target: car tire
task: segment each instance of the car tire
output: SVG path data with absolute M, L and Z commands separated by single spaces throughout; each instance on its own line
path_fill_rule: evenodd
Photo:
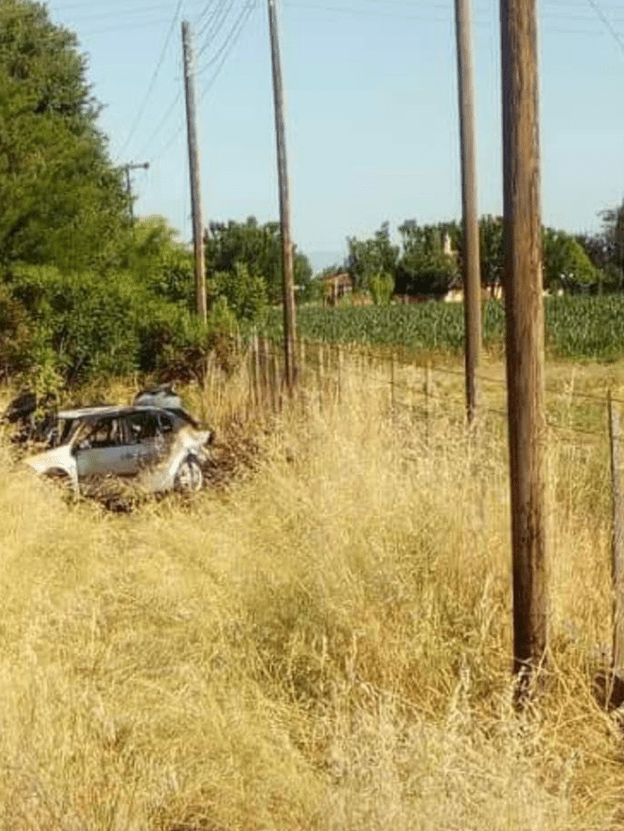
M 177 470 L 174 479 L 174 488 L 177 492 L 184 493 L 192 493 L 201 490 L 203 483 L 203 472 L 198 460 L 191 456 L 188 456 L 182 461 Z

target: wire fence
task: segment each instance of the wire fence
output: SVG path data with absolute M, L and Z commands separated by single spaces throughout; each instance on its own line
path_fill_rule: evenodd
M 437 417 L 442 411 L 456 418 L 465 418 L 464 375 L 462 370 L 438 365 L 356 344 L 333 343 L 299 340 L 296 347 L 297 382 L 300 393 L 317 402 L 322 407 L 334 403 L 340 405 L 343 392 L 351 385 L 358 382 L 362 397 L 374 390 L 385 394 L 388 412 L 410 414 L 416 419 Z M 608 441 L 607 396 L 575 389 L 573 379 L 558 388 L 550 383 L 545 388 L 546 428 L 560 440 L 604 444 Z M 268 340 L 253 338 L 245 358 L 250 381 L 250 396 L 256 406 L 263 410 L 282 408 L 285 393 L 284 384 L 283 355 L 280 345 Z M 478 418 L 493 417 L 507 423 L 507 391 L 505 378 L 479 372 L 477 378 L 480 391 Z M 624 405 L 624 399 L 612 396 L 611 401 L 618 406 Z

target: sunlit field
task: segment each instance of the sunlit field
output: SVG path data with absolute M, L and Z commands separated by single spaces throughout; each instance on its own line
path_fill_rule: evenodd
M 437 397 L 426 403 L 418 393 L 392 397 L 368 367 L 346 361 L 332 392 L 320 397 L 311 385 L 292 407 L 261 421 L 248 408 L 246 383 L 184 390 L 191 409 L 216 422 L 223 441 L 244 438 L 253 451 L 225 481 L 189 500 L 148 500 L 133 512 L 115 515 L 92 500 L 68 504 L 62 494 L 18 464 L 5 435 L 0 444 L 0 817 L 2 829 L 49 831 L 269 831 L 559 830 L 604 831 L 624 825 L 623 736 L 615 716 L 602 712 L 592 695 L 592 675 L 610 659 L 611 621 L 608 443 L 598 404 L 589 416 L 575 393 L 602 396 L 609 385 L 621 390 L 622 367 L 552 366 L 548 466 L 552 649 L 545 695 L 522 716 L 512 708 L 510 544 L 506 441 L 502 387 L 487 395 L 474 432 L 465 432 L 460 375 L 433 373 Z M 422 391 L 421 371 L 398 367 L 394 382 Z M 107 398 L 128 400 L 127 387 L 108 389 Z M 483 375 L 502 378 L 501 366 L 492 362 Z M 460 362 L 440 368 L 461 372 Z
M 308 339 L 320 341 L 337 341 L 382 346 L 404 347 L 413 351 L 433 351 L 461 355 L 464 342 L 464 311 L 462 303 L 433 301 L 411 304 L 392 303 L 385 305 L 354 305 L 348 296 L 338 308 L 307 305 L 298 310 L 298 327 L 302 335 Z M 614 360 L 624 358 L 624 299 L 621 294 L 607 294 L 598 296 L 574 295 L 546 297 L 544 303 L 546 346 L 549 355 L 554 359 L 593 360 Z M 503 304 L 496 299 L 484 303 L 482 309 L 483 341 L 488 350 L 501 352 L 504 340 L 505 317 Z M 268 330 L 281 338 L 281 312 L 276 308 L 269 317 Z

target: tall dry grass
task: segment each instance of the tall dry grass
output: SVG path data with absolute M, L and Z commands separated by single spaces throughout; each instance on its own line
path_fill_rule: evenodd
M 622 733 L 591 697 L 591 676 L 608 649 L 610 603 L 608 497 L 605 444 L 552 439 L 549 461 L 552 633 L 549 689 L 536 707 L 523 717 L 513 713 L 510 677 L 511 633 L 509 519 L 504 423 L 492 414 L 467 438 L 459 412 L 439 404 L 428 425 L 402 410 L 391 413 L 386 392 L 357 374 L 345 374 L 338 400 L 294 408 L 254 437 L 261 449 L 254 473 L 218 491 L 206 491 L 189 506 L 171 499 L 147 504 L 131 515 L 111 515 L 93 503 L 65 504 L 61 495 L 10 461 L 6 441 L 1 447 L 0 497 L 0 828 L 15 830 L 190 831 L 472 829 L 601 831 L 622 826 Z M 210 413 L 210 390 L 193 391 Z

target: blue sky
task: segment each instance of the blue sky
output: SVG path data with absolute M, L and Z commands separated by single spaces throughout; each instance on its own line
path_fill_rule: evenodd
M 318 266 L 342 254 L 347 236 L 369 236 L 387 219 L 393 228 L 409 217 L 425 224 L 461 216 L 457 93 L 453 0 L 282 0 L 280 14 L 294 239 Z M 163 214 L 184 240 L 191 237 L 190 206 L 182 82 L 180 21 L 187 18 L 194 26 L 198 53 L 199 122 L 204 220 L 242 219 L 253 214 L 262 222 L 279 217 L 266 0 L 81 0 L 54 0 L 47 4 L 53 20 L 74 30 L 87 57 L 94 94 L 104 106 L 100 124 L 110 141 L 111 156 L 118 164 L 149 161 L 150 169 L 133 174 L 136 215 Z M 541 0 L 540 11 L 542 210 L 544 223 L 573 232 L 597 230 L 599 210 L 619 203 L 624 196 L 624 0 Z M 499 24 L 497 0 L 472 0 L 476 79 L 479 211 L 500 214 L 502 205 Z

